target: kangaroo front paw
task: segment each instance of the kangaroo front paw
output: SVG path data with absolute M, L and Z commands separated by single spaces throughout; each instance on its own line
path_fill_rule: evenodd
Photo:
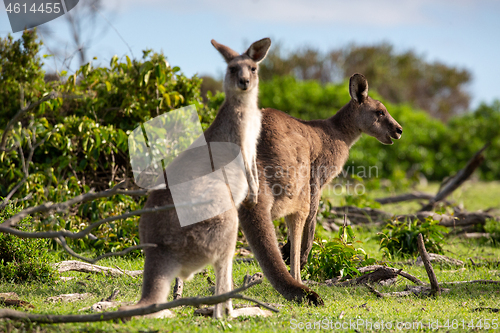
M 309 305 L 320 306 L 324 306 L 324 302 L 320 296 L 315 292 L 308 288 L 306 290 L 304 287 L 303 291 L 305 295 L 304 295 Z
M 242 203 L 244 207 L 248 209 L 253 209 L 251 208 L 255 207 L 258 202 L 258 198 L 256 194 L 251 193 L 250 192 Z

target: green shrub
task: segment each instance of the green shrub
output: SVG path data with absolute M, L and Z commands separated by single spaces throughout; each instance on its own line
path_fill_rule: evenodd
M 350 277 L 359 275 L 358 267 L 370 265 L 375 263 L 375 259 L 369 257 L 362 248 L 354 246 L 354 243 L 362 243 L 359 241 L 355 241 L 355 235 L 350 225 L 345 227 L 341 227 L 337 238 L 329 240 L 315 240 L 311 251 L 309 255 L 308 262 L 304 274 L 304 279 L 311 279 L 319 281 L 323 281 L 340 276 L 341 277 Z
M 439 221 L 434 220 L 429 217 L 423 223 L 417 220 L 411 221 L 405 219 L 405 221 L 394 221 L 387 224 L 382 232 L 378 234 L 380 241 L 380 248 L 387 256 L 399 256 L 403 257 L 414 256 L 418 254 L 418 250 L 417 237 L 420 232 L 423 237 L 426 250 L 431 253 L 443 254 L 442 246 L 445 236 L 449 231 L 446 227 L 439 225 Z
M 17 282 L 28 282 L 33 281 L 54 282 L 58 277 L 58 272 L 50 265 L 49 246 L 49 241 L 46 239 L 23 239 L 11 234 L 0 233 L 0 278 L 7 281 Z M 0 223 L 7 219 L 19 211 L 19 208 L 16 208 L 12 205 L 8 205 L 0 214 Z M 32 219 L 28 217 L 20 221 L 18 229 L 24 231 L 32 231 L 29 221 Z

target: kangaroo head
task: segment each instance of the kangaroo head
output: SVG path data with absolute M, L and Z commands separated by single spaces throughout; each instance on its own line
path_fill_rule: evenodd
M 224 58 L 228 66 L 227 67 L 224 83 L 224 91 L 227 93 L 246 93 L 251 91 L 258 87 L 258 65 L 266 56 L 271 44 L 271 40 L 269 38 L 265 38 L 253 43 L 246 52 L 240 55 L 229 47 L 218 43 L 212 39 L 211 43 L 221 54 Z
M 402 134 L 402 128 L 399 124 L 389 113 L 384 105 L 380 101 L 375 100 L 368 96 L 368 83 L 365 77 L 361 74 L 357 73 L 351 76 L 349 84 L 349 91 L 351 98 L 351 105 L 354 118 L 360 131 L 365 133 L 374 137 L 384 144 L 393 144 L 392 139 L 400 139 Z

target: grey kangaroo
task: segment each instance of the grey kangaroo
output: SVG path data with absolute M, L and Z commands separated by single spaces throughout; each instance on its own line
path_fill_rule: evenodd
M 232 290 L 232 263 L 236 242 L 238 226 L 238 218 L 237 209 L 242 203 L 252 208 L 257 202 L 258 182 L 256 160 L 256 148 L 261 126 L 261 112 L 257 105 L 258 87 L 258 65 L 266 56 L 271 44 L 270 38 L 265 38 L 254 43 L 241 55 L 231 49 L 212 40 L 212 44 L 220 53 L 228 64 L 224 82 L 225 100 L 212 124 L 204 133 L 205 139 L 211 149 L 213 157 L 215 143 L 231 142 L 240 148 L 246 172 L 243 176 L 225 174 L 229 178 L 233 176 L 239 183 L 240 189 L 235 193 L 231 187 L 233 203 L 232 208 L 219 215 L 181 228 L 176 210 L 145 214 L 141 217 L 139 227 L 141 243 L 156 243 L 158 247 L 145 249 L 145 264 L 141 299 L 136 305 L 122 309 L 129 309 L 155 303 L 165 302 L 169 293 L 172 280 L 177 276 L 183 279 L 188 279 L 208 264 L 213 264 L 216 275 L 216 295 Z M 144 207 L 152 207 L 173 204 L 170 183 L 170 188 L 152 191 Z M 215 306 L 214 317 L 221 317 L 226 311 L 230 313 L 232 309 L 231 300 Z M 183 163 L 183 157 L 179 156 L 167 170 L 174 168 L 176 163 L 179 170 L 194 168 L 193 163 Z M 223 185 L 211 190 L 216 193 L 227 191 L 227 185 Z M 149 317 L 162 317 L 170 315 L 168 310 Z M 203 183 L 196 188 L 201 192 L 209 185 Z
M 339 174 L 348 158 L 350 148 L 363 133 L 373 136 L 384 144 L 393 144 L 392 139 L 400 139 L 403 129 L 391 116 L 382 103 L 369 97 L 367 80 L 360 74 L 355 74 L 350 78 L 349 89 L 351 100 L 332 117 L 325 120 L 304 121 L 290 116 L 280 111 L 272 109 L 263 109 L 262 128 L 257 151 L 257 162 L 259 170 L 259 195 L 257 205 L 249 209 L 241 206 L 239 210 L 240 224 L 256 258 L 273 287 L 287 299 L 299 301 L 306 300 L 310 303 L 317 305 L 323 304 L 322 298 L 301 283 L 300 268 L 306 261 L 312 246 L 315 229 L 315 219 L 323 186 Z M 288 233 L 288 242 L 280 253 L 272 221 L 285 216 Z M 290 257 L 290 274 L 282 260 Z

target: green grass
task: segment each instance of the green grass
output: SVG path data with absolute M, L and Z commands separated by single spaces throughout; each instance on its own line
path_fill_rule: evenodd
M 359 321 L 375 323 L 390 322 L 394 325 L 399 322 L 407 323 L 439 324 L 439 330 L 425 325 L 421 331 L 438 332 L 451 332 L 470 331 L 467 324 L 486 319 L 500 321 L 500 313 L 473 310 L 480 308 L 500 308 L 500 285 L 472 285 L 450 286 L 451 292 L 436 298 L 415 297 L 378 299 L 364 287 L 351 287 L 347 288 L 320 286 L 312 286 L 324 299 L 325 307 L 314 307 L 287 302 L 272 287 L 265 278 L 263 283 L 246 291 L 245 295 L 270 303 L 281 304 L 279 313 L 267 318 L 241 318 L 217 320 L 194 316 L 192 306 L 173 309 L 177 316 L 171 319 L 135 319 L 126 323 L 107 322 L 51 325 L 24 324 L 8 321 L 0 321 L 0 332 L 217 332 L 221 331 L 242 332 L 288 332 L 300 330 L 299 325 L 327 324 L 348 324 L 345 328 L 338 331 L 356 331 L 348 322 Z M 30 313 L 61 314 L 87 314 L 79 310 L 109 296 L 115 288 L 120 290 L 117 301 L 136 302 L 140 296 L 142 277 L 132 278 L 126 275 L 118 278 L 97 274 L 71 272 L 62 274 L 77 278 L 52 284 L 34 283 L 14 284 L 7 281 L 0 281 L 0 292 L 16 292 L 20 298 L 34 305 L 36 309 L 27 309 Z M 459 281 L 479 279 L 500 280 L 500 265 L 494 264 L 478 267 L 471 264 L 470 257 L 476 262 L 500 262 L 500 247 L 484 240 L 470 240 L 457 236 L 449 236 L 444 249 L 446 255 L 463 261 L 467 264 L 462 268 L 434 265 L 438 281 Z M 479 182 L 469 182 L 456 192 L 452 199 L 463 202 L 465 208 L 472 211 L 500 205 L 500 182 L 485 183 Z M 197 275 L 185 284 L 184 296 L 210 296 L 208 277 L 215 281 L 213 269 L 209 266 L 206 273 Z M 369 255 L 383 261 L 376 234 L 380 229 L 369 227 L 355 229 L 357 239 L 363 242 L 362 246 Z M 142 269 L 143 259 L 110 258 L 98 263 L 101 265 L 131 270 Z M 48 297 L 62 294 L 91 292 L 92 298 L 78 302 L 51 304 L 44 301 Z M 261 271 L 256 263 L 234 263 L 233 276 L 236 286 L 240 285 L 245 274 L 251 274 Z M 403 269 L 424 281 L 429 281 L 424 268 L 397 263 L 402 259 L 396 259 L 390 265 Z M 400 277 L 398 283 L 392 286 L 375 286 L 381 292 L 400 291 L 412 283 Z M 414 211 L 419 206 L 413 202 L 414 206 L 400 205 L 383 205 L 382 209 L 394 212 Z M 437 183 L 417 190 L 436 193 Z M 454 319 L 458 325 L 457 330 L 446 326 L 447 319 L 451 325 Z M 388 196 L 382 191 L 369 194 L 375 197 Z M 358 326 L 357 331 L 361 332 L 370 331 L 370 327 Z M 54 261 L 62 260 L 67 255 L 55 254 Z M 323 230 L 320 237 L 334 237 Z M 235 299 L 234 304 L 249 303 Z M 383 331 L 401 331 L 393 327 Z M 317 328 L 307 331 L 322 331 Z M 462 319 L 465 325 L 462 330 Z
M 279 314 L 275 314 L 269 318 L 244 318 L 216 320 L 194 316 L 192 307 L 173 309 L 178 317 L 171 319 L 135 319 L 126 323 L 101 322 L 97 323 L 46 325 L 27 325 L 16 323 L 0 322 L 0 331 L 7 331 L 10 324 L 11 331 L 56 332 L 215 332 L 220 330 L 257 332 L 292 331 L 301 323 L 320 321 L 325 320 L 342 323 L 357 320 L 376 322 L 426 322 L 439 320 L 442 326 L 448 319 L 468 322 L 483 319 L 500 319 L 500 313 L 476 312 L 472 310 L 482 307 L 497 307 L 500 303 L 500 287 L 488 285 L 452 286 L 450 293 L 437 298 L 427 298 L 413 297 L 390 299 L 378 299 L 364 287 L 341 288 L 337 287 L 316 286 L 312 288 L 320 293 L 325 301 L 325 306 L 319 308 L 295 304 L 284 300 L 265 279 L 263 284 L 253 287 L 244 294 L 266 302 L 282 304 Z M 137 301 L 140 295 L 141 279 L 125 276 L 118 278 L 108 277 L 101 274 L 88 274 L 72 272 L 63 275 L 76 277 L 76 279 L 51 285 L 37 283 L 25 284 L 14 284 L 3 281 L 0 285 L 0 292 L 14 291 L 23 299 L 36 306 L 29 312 L 36 313 L 68 314 L 85 313 L 77 311 L 110 295 L 114 289 L 120 289 L 117 301 Z M 439 281 L 455 281 L 479 279 L 491 279 L 500 280 L 500 268 L 494 265 L 479 267 L 472 266 L 467 258 L 473 258 L 476 262 L 493 261 L 500 261 L 500 248 L 483 241 L 469 240 L 454 237 L 449 239 L 445 248 L 447 255 L 463 260 L 467 263 L 464 269 L 444 266 L 434 266 Z M 210 267 L 205 274 L 197 274 L 194 279 L 185 284 L 184 296 L 210 296 L 207 276 L 214 280 L 214 272 Z M 92 298 L 74 303 L 49 304 L 44 301 L 49 296 L 75 292 L 82 293 L 86 292 L 94 294 Z M 365 241 L 363 247 L 372 255 L 381 259 L 374 230 L 358 230 L 358 239 Z M 99 264 L 111 267 L 117 266 L 123 269 L 142 269 L 143 259 L 130 260 L 115 258 L 103 261 Z M 256 263 L 249 264 L 235 263 L 233 273 L 235 284 L 240 285 L 244 275 L 261 271 Z M 427 278 L 424 268 L 412 266 L 402 266 L 396 263 L 394 267 L 399 267 L 427 282 Z M 385 287 L 379 286 L 375 287 L 381 292 L 400 291 L 410 282 L 401 278 L 396 285 Z M 235 299 L 235 304 L 247 303 Z M 368 331 L 365 326 L 357 331 Z

